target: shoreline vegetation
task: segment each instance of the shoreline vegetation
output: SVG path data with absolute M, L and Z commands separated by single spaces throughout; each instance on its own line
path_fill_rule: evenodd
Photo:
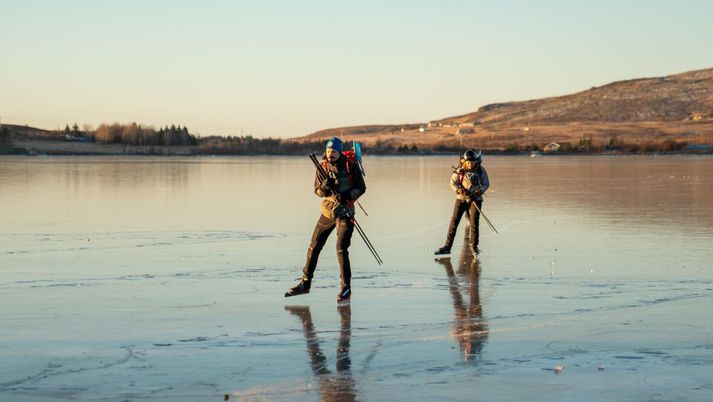
M 26 126 L 4 125 L 0 128 L 0 154 L 11 155 L 160 155 L 171 156 L 244 155 L 302 155 L 323 150 L 325 138 L 302 138 L 298 139 L 260 138 L 249 136 L 211 136 L 201 137 L 193 134 L 185 127 L 173 125 L 157 129 L 135 123 L 127 124 L 101 124 L 95 131 L 86 125 L 81 131 L 75 123 L 71 128 L 68 124 L 64 130 L 43 130 Z M 484 146 L 478 147 L 488 154 L 513 155 L 579 155 L 603 154 L 626 155 L 659 154 L 713 154 L 713 139 L 708 143 L 697 141 L 693 143 L 674 138 L 669 138 L 631 143 L 616 135 L 604 139 L 583 135 L 578 140 L 546 143 L 529 138 L 528 141 L 516 140 L 493 147 Z M 360 142 L 366 155 L 430 155 L 459 153 L 465 148 L 478 146 L 478 138 L 455 137 L 434 143 L 402 142 L 391 140 L 362 141 L 356 135 L 354 139 Z
M 594 87 L 567 95 L 530 100 L 488 104 L 471 113 L 427 122 L 392 125 L 368 125 L 332 128 L 295 138 L 256 138 L 252 136 L 196 135 L 185 127 L 173 125 L 160 128 L 138 124 L 103 124 L 95 129 L 90 126 L 66 125 L 64 129 L 47 130 L 17 125 L 0 125 L 0 154 L 55 155 L 300 155 L 323 150 L 325 140 L 333 136 L 360 143 L 365 153 L 376 155 L 420 155 L 458 153 L 467 148 L 478 148 L 489 154 L 567 154 L 616 154 L 629 155 L 652 154 L 713 154 L 713 67 L 661 77 L 631 79 Z

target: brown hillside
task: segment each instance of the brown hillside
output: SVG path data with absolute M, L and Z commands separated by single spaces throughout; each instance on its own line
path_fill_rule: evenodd
M 476 112 L 461 116 L 443 119 L 435 122 L 480 123 L 519 125 L 524 124 L 552 124 L 594 122 L 614 122 L 619 123 L 663 121 L 668 122 L 685 120 L 697 114 L 710 116 L 713 112 L 713 69 L 706 69 L 659 78 L 649 78 L 616 82 L 569 95 L 535 100 L 488 105 L 481 108 Z
M 621 81 L 564 96 L 487 105 L 472 113 L 432 121 L 427 124 L 364 126 L 339 128 L 319 131 L 298 140 L 314 140 L 336 135 L 374 145 L 388 144 L 398 146 L 403 144 L 430 147 L 441 145 L 452 145 L 476 146 L 488 149 L 501 149 L 534 144 L 541 146 L 549 142 L 576 143 L 586 139 L 596 143 L 609 143 L 613 140 L 633 144 L 676 140 L 692 144 L 713 142 L 713 68 L 662 77 Z
M 9 130 L 9 131 L 15 139 L 37 138 L 44 139 L 54 139 L 60 136 L 57 132 L 45 130 L 33 127 L 27 126 L 16 125 L 8 124 L 1 125 Z

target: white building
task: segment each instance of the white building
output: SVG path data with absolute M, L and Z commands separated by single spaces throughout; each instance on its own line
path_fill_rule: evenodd
M 554 142 L 549 144 L 548 144 L 543 147 L 543 151 L 546 152 L 555 152 L 559 151 L 560 147 L 561 147 L 560 144 Z

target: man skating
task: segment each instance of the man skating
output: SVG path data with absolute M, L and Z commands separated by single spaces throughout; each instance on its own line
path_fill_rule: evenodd
M 471 252 L 475 255 L 481 253 L 478 247 L 479 241 L 479 222 L 483 199 L 483 195 L 489 188 L 489 179 L 486 171 L 482 164 L 482 153 L 473 149 L 469 149 L 463 155 L 463 161 L 460 167 L 453 172 L 450 181 L 450 186 L 457 195 L 444 246 L 435 251 L 435 255 L 450 254 L 458 226 L 464 212 L 469 211 Z
M 349 300 L 351 293 L 351 270 L 348 250 L 354 228 L 354 203 L 366 190 L 366 186 L 358 164 L 355 160 L 347 158 L 343 153 L 343 142 L 334 136 L 327 142 L 325 154 L 322 159 L 321 165 L 330 177 L 322 181 L 317 172 L 314 183 L 314 191 L 317 196 L 324 198 L 321 207 L 322 212 L 315 227 L 307 253 L 307 257 L 300 282 L 291 288 L 285 293 L 285 297 L 309 293 L 313 276 L 315 271 L 320 253 L 329 236 L 336 227 L 337 231 L 337 256 L 340 269 L 341 289 L 337 297 L 337 301 Z

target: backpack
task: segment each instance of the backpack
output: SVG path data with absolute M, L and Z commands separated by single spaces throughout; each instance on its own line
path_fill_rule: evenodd
M 341 153 L 346 157 L 346 166 L 347 178 L 351 186 L 353 187 L 356 180 L 356 173 L 364 175 L 360 168 L 353 151 L 345 151 Z M 325 170 L 325 171 L 329 171 L 329 163 L 324 156 L 321 164 Z M 349 202 L 353 204 L 353 200 Z
M 353 185 L 354 180 L 353 173 L 354 175 L 357 171 L 363 175 L 363 173 L 360 168 L 355 151 L 351 150 L 347 150 L 342 153 L 345 157 L 347 161 L 346 167 L 349 179 Z
M 346 167 L 347 179 L 351 187 L 353 187 L 356 179 L 356 174 L 362 174 L 355 154 L 353 151 L 343 151 L 342 153 L 346 160 Z M 349 213 L 344 211 L 344 207 L 330 199 L 325 199 L 322 203 L 322 214 L 331 219 L 342 216 Z M 321 163 L 325 170 L 325 171 L 329 171 L 329 163 L 325 156 Z M 355 204 L 356 200 L 349 200 L 345 203 L 349 209 L 353 209 Z

